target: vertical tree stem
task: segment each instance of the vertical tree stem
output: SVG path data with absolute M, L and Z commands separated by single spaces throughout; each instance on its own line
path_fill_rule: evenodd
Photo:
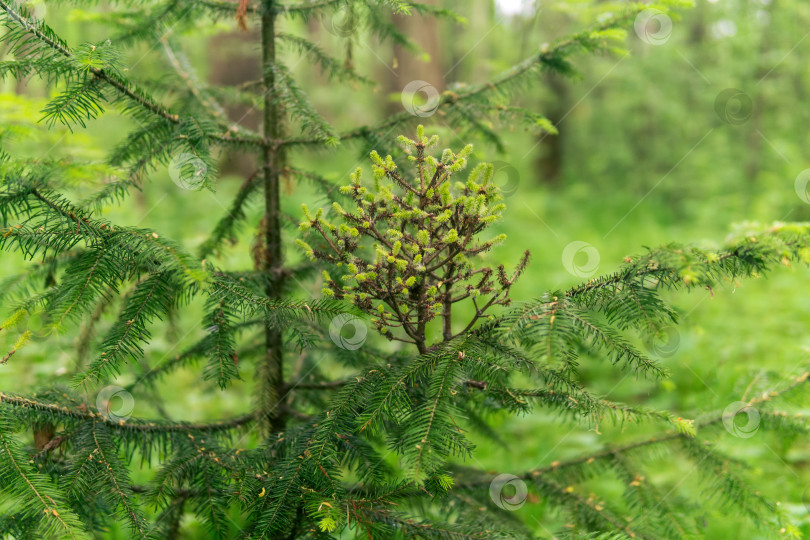
M 262 62 L 264 89 L 264 101 L 263 134 L 265 140 L 262 153 L 262 164 L 264 176 L 265 215 L 264 231 L 263 268 L 270 278 L 265 292 L 269 298 L 277 298 L 281 296 L 283 274 L 282 243 L 280 220 L 280 171 L 283 166 L 283 155 L 275 142 L 282 134 L 281 113 L 278 105 L 274 103 L 275 86 L 274 65 L 276 60 L 275 39 L 275 0 L 263 0 L 263 12 L 261 20 Z M 280 404 L 283 394 L 283 346 L 281 330 L 267 326 L 265 332 L 266 353 L 264 361 L 259 367 L 259 402 L 264 428 L 267 433 L 284 430 L 285 420 Z
M 445 293 L 443 299 L 443 340 L 446 342 L 451 340 L 453 336 L 452 327 L 452 284 L 448 283 L 445 286 Z M 455 263 L 450 263 L 446 276 L 449 277 L 453 275 Z

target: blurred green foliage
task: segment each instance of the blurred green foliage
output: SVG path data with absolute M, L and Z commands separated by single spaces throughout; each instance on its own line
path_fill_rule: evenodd
M 533 252 L 528 270 L 512 291 L 518 301 L 582 281 L 567 272 L 560 257 L 565 246 L 578 239 L 596 247 L 599 257 L 598 275 L 609 273 L 628 255 L 671 241 L 718 245 L 736 223 L 810 220 L 810 207 L 797 194 L 793 181 L 810 163 L 808 154 L 810 25 L 810 4 L 797 0 L 698 0 L 696 7 L 672 22 L 671 34 L 663 44 L 648 44 L 630 30 L 627 54 L 581 59 L 575 64 L 582 75 L 571 82 L 549 74 L 521 97 L 522 104 L 551 116 L 560 134 L 536 136 L 505 124 L 492 127 L 507 136 L 501 178 L 512 189 L 504 220 L 494 227 L 510 239 L 488 257 L 494 262 L 518 260 L 524 248 Z M 672 411 L 688 419 L 754 394 L 806 369 L 810 350 L 807 269 L 785 268 L 762 280 L 727 284 L 721 288 L 679 295 L 674 301 L 681 314 L 674 354 L 663 360 L 672 377 L 660 383 L 627 378 L 601 363 L 582 364 L 586 385 L 610 398 Z M 617 2 L 545 1 L 521 15 L 505 16 L 488 0 L 439 0 L 467 16 L 466 30 L 446 21 L 437 24 L 438 48 L 420 57 L 440 64 L 449 88 L 454 80 L 482 81 L 548 43 L 610 13 Z M 653 433 L 651 427 L 605 425 L 587 432 L 553 415 L 535 414 L 522 419 L 500 419 L 501 447 L 482 439 L 476 457 L 481 467 L 518 472 L 577 455 L 599 445 Z M 3 147 L 6 151 L 51 159 L 83 158 L 100 161 L 125 131 L 124 120 L 108 114 L 69 137 L 66 129 L 28 129 L 51 89 L 37 81 L 23 86 L 6 80 L 0 99 Z M 193 247 L 201 243 L 244 178 L 227 174 L 214 193 L 179 190 L 163 170 L 132 201 L 115 209 L 116 222 L 135 225 L 148 216 L 152 227 Z M 810 485 L 810 441 L 783 441 L 759 433 L 751 439 L 727 439 L 725 451 L 752 464 L 748 479 L 795 517 L 805 535 L 810 533 L 805 487 Z M 398 108 L 399 95 L 382 85 L 376 90 L 348 89 L 319 82 L 307 65 L 294 66 L 312 100 L 338 129 L 371 122 L 385 109 Z M 246 409 L 237 392 L 221 393 L 199 385 L 195 374 L 181 371 L 156 394 L 168 396 L 164 402 L 136 403 L 136 416 L 165 415 L 186 420 L 240 413 Z M 1 367 L 5 388 L 34 388 L 77 362 L 72 344 L 58 338 L 26 347 L 24 359 Z M 92 14 L 49 3 L 47 21 L 69 40 L 104 38 L 105 12 Z M 351 60 L 370 78 L 386 79 L 394 54 L 358 37 L 352 45 Z M 698 474 L 663 453 L 652 468 L 659 478 L 696 497 L 703 488 Z M 709 511 L 705 517 L 705 538 L 760 538 L 743 519 Z M 323 153 L 310 168 L 344 185 L 362 152 Z M 191 306 L 195 316 L 179 314 L 168 337 L 154 346 L 178 352 L 200 334 L 196 320 L 202 306 Z M 158 48 L 131 51 L 129 60 L 141 77 L 159 78 Z M 539 537 L 561 526 L 542 501 L 531 500 L 519 512 L 536 519 Z M 212 48 L 202 38 L 182 39 L 202 77 L 210 77 Z M 301 203 L 324 204 L 308 186 L 288 183 L 284 210 L 294 216 Z M 343 40 L 314 23 L 295 30 L 316 34 L 323 48 L 345 47 Z M 440 114 L 425 122 L 450 141 Z M 740 90 L 735 101 L 717 103 L 719 95 L 728 88 Z M 233 250 L 231 262 L 249 267 L 249 254 Z M 25 264 L 2 257 L 3 276 Z M 492 155 L 486 144 L 476 144 L 477 156 Z M 4 336 L 1 345 L 9 350 L 17 336 Z M 224 19 L 217 24 L 235 30 L 235 22 Z M 256 222 L 262 210 L 257 206 L 250 217 Z M 286 250 L 289 258 L 300 257 L 293 248 Z

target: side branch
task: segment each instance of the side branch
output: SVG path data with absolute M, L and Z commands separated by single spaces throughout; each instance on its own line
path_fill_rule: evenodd
M 664 443 L 677 439 L 691 436 L 688 432 L 674 431 L 623 445 L 610 447 L 599 452 L 564 461 L 554 462 L 547 466 L 533 469 L 518 476 L 523 479 L 529 480 L 561 469 L 589 463 L 644 447 Z M 793 390 L 807 382 L 810 377 L 810 370 L 796 377 L 793 383 L 780 389 L 766 392 L 746 402 L 747 406 L 751 407 L 771 401 Z M 725 418 L 725 412 L 712 414 L 712 415 L 694 424 L 696 428 L 705 427 L 722 422 Z M 458 484 L 459 487 L 466 488 L 487 485 L 491 484 L 491 477 L 471 482 Z
M 49 403 L 10 394 L 0 393 L 0 405 L 5 404 L 16 407 L 33 410 L 54 415 L 58 417 L 82 421 L 100 422 L 112 428 L 143 432 L 201 432 L 226 431 L 246 425 L 252 422 L 255 418 L 253 414 L 248 414 L 226 420 L 209 423 L 163 423 L 136 419 L 113 421 L 100 412 L 94 412 L 85 406 L 81 409 L 73 408 L 53 403 Z
M 594 40 L 592 35 L 621 24 L 635 16 L 644 6 L 611 18 L 602 23 L 559 42 L 555 46 L 546 49 L 524 60 L 509 70 L 489 81 L 471 86 L 457 92 L 447 91 L 443 93 L 437 105 L 437 110 L 448 109 L 465 104 L 466 102 L 483 94 L 499 90 L 509 83 L 526 74 L 536 67 L 559 67 L 569 53 L 568 50 L 580 45 L 593 44 Z M 373 133 L 381 132 L 414 118 L 409 112 L 403 112 L 390 117 L 385 121 L 375 126 L 364 126 L 338 134 L 338 139 L 342 141 L 365 137 Z M 322 144 L 322 140 L 314 137 L 298 137 L 275 141 L 280 146 L 290 146 Z
M 134 87 L 131 82 L 118 75 L 97 67 L 91 66 L 86 69 L 97 79 L 109 85 L 123 96 L 129 99 L 142 108 L 174 125 L 180 125 L 186 121 L 178 115 L 172 113 L 149 97 L 146 93 Z M 70 60 L 75 60 L 74 54 L 65 44 L 61 43 L 50 36 L 16 12 L 12 4 L 6 0 L 0 0 L 0 8 L 18 25 L 35 38 L 57 53 Z M 248 137 L 234 137 L 234 129 L 221 125 L 219 126 L 226 131 L 222 134 L 206 134 L 213 140 L 224 143 L 249 144 L 260 145 L 266 143 L 261 137 L 247 130 Z M 245 130 L 241 126 L 238 130 Z

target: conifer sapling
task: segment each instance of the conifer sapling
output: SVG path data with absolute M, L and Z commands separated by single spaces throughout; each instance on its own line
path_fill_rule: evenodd
M 442 322 L 442 341 L 448 341 L 466 332 L 495 305 L 509 305 L 508 291 L 528 262 L 529 252 L 525 252 L 513 274 L 509 276 L 502 265 L 495 269 L 475 266 L 475 259 L 506 238 L 503 234 L 487 240 L 480 239 L 481 234 L 501 217 L 505 207 L 499 188 L 493 181 L 493 165 L 485 163 L 474 166 L 464 182 L 455 179 L 466 167 L 473 148 L 468 144 L 458 154 L 446 148 L 438 158 L 428 152 L 440 142 L 437 135 L 427 137 L 421 124 L 414 140 L 400 135 L 399 140 L 414 171 L 401 171 L 390 154 L 383 159 L 376 151 L 371 151 L 374 179 L 373 186 L 367 187 L 362 184 L 362 169 L 358 168 L 351 176 L 351 185 L 341 187 L 341 192 L 351 198 L 356 207 L 349 212 L 336 202 L 332 205 L 338 224 L 330 222 L 321 208 L 314 215 L 304 205 L 305 220 L 300 224 L 302 231 L 313 231 L 319 241 L 318 248 L 298 240 L 310 258 L 334 264 L 345 273 L 336 279 L 324 270 L 324 295 L 348 300 L 363 311 L 372 315 L 375 328 L 390 339 L 415 344 L 421 354 L 428 350 L 428 324 L 439 316 Z M 475 311 L 465 328 L 453 333 L 452 305 L 470 299 Z

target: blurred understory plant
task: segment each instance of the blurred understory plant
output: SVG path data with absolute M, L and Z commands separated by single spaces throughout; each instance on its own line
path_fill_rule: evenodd
M 390 128 L 411 126 L 416 118 L 405 111 L 375 124 L 338 132 L 315 111 L 281 54 L 305 54 L 331 78 L 362 85 L 372 82 L 304 37 L 282 31 L 289 19 L 311 20 L 344 8 L 369 34 L 413 46 L 390 22 L 389 11 L 461 18 L 446 9 L 404 0 L 323 0 L 312 2 L 185 0 L 120 2 L 122 9 L 104 14 L 114 39 L 71 47 L 23 4 L 0 0 L 5 44 L 13 57 L 0 63 L 0 76 L 20 79 L 37 75 L 59 89 L 43 111 L 49 127 L 85 125 L 111 106 L 137 122 L 104 165 L 2 154 L 0 165 L 0 248 L 20 253 L 33 262 L 0 286 L 1 299 L 12 309 L 1 330 L 20 337 L 1 363 L 25 362 L 25 343 L 58 330 L 78 337 L 72 389 L 55 373 L 50 386 L 33 393 L 0 392 L 0 534 L 6 537 L 93 537 L 123 525 L 132 538 L 170 538 L 193 534 L 193 524 L 202 522 L 209 538 L 326 538 L 353 534 L 370 538 L 476 538 L 532 536 L 535 526 L 493 495 L 494 474 L 458 464 L 474 452 L 469 429 L 498 440 L 491 416 L 546 407 L 559 417 L 593 426 L 645 420 L 664 424 L 667 433 L 516 475 L 567 524 L 554 534 L 559 538 L 684 538 L 700 536 L 700 505 L 671 494 L 678 488 L 645 480 L 645 450 L 666 447 L 695 465 L 722 502 L 709 497 L 702 505 L 730 504 L 765 533 L 795 535 L 795 529 L 778 507 L 744 482 L 743 468 L 707 442 L 728 414 L 710 414 L 693 422 L 644 407 L 614 402 L 591 393 L 581 381 L 578 364 L 606 360 L 639 377 L 664 377 L 664 369 L 632 344 L 660 333 L 676 319 L 661 293 L 751 276 L 783 263 L 808 261 L 809 226 L 788 224 L 752 229 L 720 251 L 668 246 L 628 260 L 617 273 L 512 306 L 507 293 L 529 259 L 526 253 L 511 270 L 479 266 L 480 259 L 503 238 L 480 236 L 505 211 L 489 164 L 475 164 L 466 180 L 451 179 L 476 157 L 471 147 L 434 157 L 428 150 L 438 142 L 418 128 L 415 138 L 401 137 L 402 151 L 387 138 Z M 162 164 L 191 187 L 214 188 L 218 152 L 236 149 L 256 154 L 261 167 L 244 181 L 229 210 L 194 254 L 154 230 L 116 224 L 99 214 L 130 195 Z M 544 48 L 489 82 L 453 87 L 435 105 L 452 127 L 500 147 L 498 132 L 482 119 L 526 122 L 531 129 L 554 129 L 542 116 L 509 104 L 513 92 L 547 69 L 570 75 L 572 53 L 612 51 L 625 26 L 650 5 L 629 3 L 592 28 Z M 255 399 L 240 416 L 197 423 L 115 416 L 101 398 L 116 375 L 129 383 L 123 395 L 151 401 L 155 381 L 204 358 L 201 377 L 229 393 L 244 366 L 256 366 Z M 262 80 L 222 89 L 200 82 L 165 27 L 180 35 L 232 16 L 260 29 Z M 280 186 L 283 179 L 314 184 L 334 201 L 332 217 L 307 211 L 303 223 L 312 243 L 300 242 L 312 260 L 294 267 L 283 260 L 283 226 L 295 221 L 283 208 Z M 358 170 L 344 189 L 300 166 L 311 150 L 328 150 L 355 142 L 373 161 L 374 185 L 365 185 Z M 167 321 L 198 299 L 206 308 L 198 341 L 165 363 L 158 362 L 153 337 L 169 332 Z M 176 83 L 170 91 L 126 68 L 122 49 L 158 37 Z M 805 384 L 807 375 L 747 402 L 762 414 L 762 427 L 788 434 L 807 434 L 807 419 L 775 407 L 774 402 Z M 372 340 L 359 346 L 335 337 L 329 324 L 355 317 L 366 312 L 381 335 L 407 346 Z M 224 248 L 244 229 L 255 231 L 254 268 L 224 268 Z M 230 122 L 220 101 L 255 102 L 264 115 L 261 133 Z M 323 271 L 325 300 L 297 299 L 290 281 L 312 280 Z M 77 198 L 72 189 L 76 176 L 99 189 L 90 198 Z M 323 357 L 353 375 L 336 379 L 317 366 Z M 246 205 L 257 197 L 262 201 L 262 218 L 251 221 Z M 613 486 L 602 496 L 589 492 L 593 478 Z M 31 126 L 16 125 L 0 132 L 2 142 Z

